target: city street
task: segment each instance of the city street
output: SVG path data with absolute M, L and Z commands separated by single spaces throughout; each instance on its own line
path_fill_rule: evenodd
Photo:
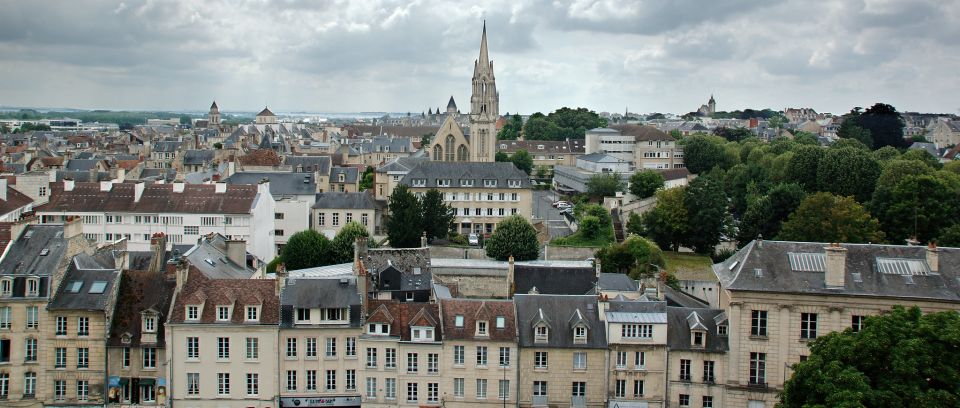
M 534 190 L 533 193 L 533 214 L 535 218 L 543 219 L 548 228 L 549 232 L 550 238 L 562 237 L 573 233 L 566 224 L 560 211 L 551 205 L 557 200 L 557 194 L 553 191 Z

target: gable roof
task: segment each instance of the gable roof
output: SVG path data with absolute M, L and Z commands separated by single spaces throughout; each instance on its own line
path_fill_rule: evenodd
M 22 276 L 26 275 L 37 276 L 48 276 L 53 274 L 63 259 L 67 246 L 67 240 L 63 238 L 64 225 L 28 225 L 21 233 L 19 237 L 12 237 L 13 241 L 4 256 L 0 261 L 0 274 Z
M 359 169 L 355 167 L 333 167 L 330 172 L 329 183 L 339 183 L 354 184 L 358 183 L 359 179 Z M 339 179 L 339 174 L 343 174 L 345 180 L 341 181 Z
M 298 172 L 298 167 L 304 172 L 311 172 L 315 171 L 323 175 L 329 174 L 331 163 L 331 157 L 323 155 L 317 156 L 296 156 L 288 155 L 284 157 L 284 164 L 290 165 L 293 172 Z
M 257 185 L 261 180 L 266 179 L 270 182 L 269 186 L 271 194 L 276 197 L 295 195 L 300 195 L 311 196 L 316 194 L 316 181 L 311 173 L 269 172 L 238 172 L 223 180 L 226 184 L 236 184 Z
M 190 266 L 187 274 L 188 278 L 177 298 L 168 322 L 176 324 L 184 323 L 231 324 L 274 326 L 278 325 L 280 316 L 279 299 L 275 291 L 275 281 L 271 279 L 209 279 L 194 267 Z M 185 321 L 185 310 L 187 305 L 203 305 L 198 322 Z M 229 321 L 223 322 L 216 320 L 216 306 L 232 306 L 232 312 Z M 245 306 L 260 306 L 259 321 L 255 322 L 245 322 Z
M 440 300 L 444 338 L 448 340 L 482 340 L 512 342 L 517 342 L 516 316 L 514 304 L 511 300 L 493 300 L 455 299 L 451 298 Z M 487 328 L 488 336 L 476 336 L 476 321 L 487 321 Z M 503 317 L 504 323 L 504 328 L 496 328 L 497 317 Z M 463 316 L 463 326 L 457 328 L 456 324 L 457 316 Z
M 276 116 L 275 114 L 266 107 L 261 111 L 255 116 Z
M 724 312 L 718 309 L 675 307 L 667 307 L 668 322 L 667 345 L 670 350 L 691 351 L 700 351 L 716 353 L 722 353 L 728 351 L 728 336 L 719 336 L 716 328 L 718 319 Z M 691 340 L 691 332 L 694 328 L 706 331 L 705 348 L 693 348 Z
M 634 136 L 635 141 L 674 141 L 675 139 L 668 134 L 652 126 L 632 124 L 612 125 L 613 129 L 620 131 L 622 135 Z M 701 126 L 702 130 L 706 130 L 707 129 Z
M 309 278 L 305 279 L 299 278 L 288 278 L 281 291 L 280 300 L 282 327 L 292 327 L 294 323 L 294 313 L 296 308 L 345 308 L 349 310 L 349 322 L 351 327 L 361 327 L 361 298 L 357 291 L 356 278 L 344 276 L 339 278 L 323 279 Z
M 163 272 L 140 270 L 126 270 L 121 273 L 117 300 L 108 343 L 109 346 L 124 346 L 139 347 L 142 324 L 142 311 L 151 310 L 158 312 L 158 320 L 156 336 L 157 342 L 157 347 L 164 347 L 164 323 L 172 299 L 176 283 L 172 276 L 164 276 Z M 122 337 L 125 333 L 131 336 L 129 344 L 122 344 Z
M 80 257 L 85 256 L 82 254 L 75 257 L 55 294 L 50 300 L 47 306 L 48 310 L 76 310 L 89 311 L 94 310 L 106 312 L 113 309 L 115 300 L 111 294 L 115 291 L 120 275 L 120 271 L 107 265 L 100 265 L 94 262 L 83 262 L 87 265 L 81 265 Z M 76 291 L 72 290 L 74 284 L 80 285 Z
M 411 341 L 410 328 L 418 321 L 432 321 L 435 328 L 434 333 L 434 341 L 442 341 L 442 327 L 435 322 L 440 322 L 439 315 L 439 305 L 430 303 L 412 302 L 401 302 L 394 300 L 370 300 L 369 310 L 374 310 L 365 322 L 389 323 L 391 327 L 391 336 L 399 337 L 401 341 Z M 383 318 L 388 317 L 392 319 L 388 321 Z
M 209 163 L 214 160 L 216 152 L 214 150 L 206 149 L 201 150 L 185 150 L 183 158 L 183 165 L 205 165 Z
M 599 319 L 596 295 L 532 295 L 518 294 L 513 298 L 516 305 L 520 347 L 547 348 L 566 348 L 605 349 L 607 345 L 604 323 Z M 550 323 L 547 343 L 534 343 L 534 324 L 541 319 L 541 313 Z M 578 324 L 583 324 L 588 328 L 586 344 L 578 344 L 573 342 L 573 327 Z

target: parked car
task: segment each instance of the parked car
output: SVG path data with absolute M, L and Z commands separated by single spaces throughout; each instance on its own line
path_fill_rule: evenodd
M 478 246 L 479 244 L 479 236 L 474 233 L 470 233 L 468 237 L 468 242 L 470 246 Z
M 571 205 L 570 203 L 566 201 L 561 200 L 556 202 L 555 202 L 551 205 L 554 207 L 561 209 L 564 207 L 570 207 Z

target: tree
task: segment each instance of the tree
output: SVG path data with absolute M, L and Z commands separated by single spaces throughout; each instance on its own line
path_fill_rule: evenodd
M 629 180 L 629 188 L 631 193 L 641 199 L 651 197 L 655 194 L 656 191 L 664 186 L 665 181 L 663 175 L 659 172 L 652 170 L 643 170 L 632 175 Z
M 364 191 L 373 188 L 374 180 L 375 176 L 374 172 L 374 168 L 371 166 L 367 166 L 365 170 L 362 175 L 361 182 L 359 183 L 359 187 L 360 191 Z
M 909 145 L 909 141 L 905 139 L 903 134 L 904 122 L 900 115 L 894 107 L 888 104 L 881 103 L 877 103 L 865 110 L 863 114 L 859 116 L 858 121 L 860 126 L 869 132 L 873 140 L 872 148 L 877 149 L 884 146 L 891 146 L 899 148 L 904 148 Z
M 819 146 L 801 146 L 795 151 L 786 168 L 786 181 L 797 183 L 803 187 L 806 191 L 811 192 L 816 191 L 818 185 L 817 172 L 818 166 L 824 155 L 825 150 Z
M 743 245 L 761 235 L 770 238 L 774 237 L 779 233 L 781 225 L 798 206 L 805 196 L 805 192 L 799 184 L 791 183 L 781 183 L 772 188 L 764 195 L 750 202 L 740 222 L 737 237 L 738 244 Z
M 658 268 L 665 265 L 663 254 L 659 247 L 652 241 L 636 235 L 630 235 L 622 243 L 607 245 L 596 252 L 595 256 L 600 262 L 601 267 L 604 271 L 627 274 L 633 279 L 653 278 Z
M 872 194 L 878 177 L 881 170 L 879 162 L 875 159 L 869 151 L 848 148 L 832 149 L 827 150 L 817 168 L 818 190 L 838 195 L 853 196 L 860 202 L 867 202 Z
M 434 133 L 424 133 L 421 137 L 420 144 L 421 148 L 426 149 L 428 149 L 432 142 L 432 138 L 434 137 Z
M 876 215 L 882 222 L 885 231 L 893 243 L 901 243 L 905 239 L 912 237 L 923 242 L 934 240 L 940 235 L 942 228 L 956 221 L 956 215 L 960 213 L 960 177 L 949 174 L 926 174 L 924 175 L 908 175 L 897 182 L 890 192 L 886 205 L 882 206 L 883 212 Z
M 567 138 L 582 138 L 587 129 L 607 126 L 607 121 L 594 112 L 584 108 L 573 109 L 565 107 L 557 110 L 546 116 L 539 112 L 532 114 L 523 126 L 523 132 L 525 140 L 563 140 Z
M 729 141 L 736 142 L 752 137 L 753 133 L 749 129 L 742 127 L 726 128 L 728 127 L 719 127 L 714 129 L 713 133 Z
M 498 162 L 508 162 L 510 161 L 509 157 L 506 153 L 501 151 L 497 151 L 495 154 L 495 161 Z
M 11 132 L 10 128 L 6 123 L 2 123 L 1 125 L 0 123 L 0 134 L 6 134 Z
M 420 246 L 420 238 L 423 231 L 420 227 L 422 225 L 421 218 L 421 206 L 418 198 L 411 193 L 406 185 L 401 184 L 395 188 L 389 199 L 388 207 L 390 215 L 386 223 L 387 236 L 391 246 L 395 248 L 411 248 Z
M 881 162 L 884 162 L 896 159 L 900 157 L 900 152 L 895 148 L 891 146 L 885 146 L 881 148 L 874 151 L 873 154 L 876 159 Z
M 960 247 L 960 223 L 958 223 L 942 229 L 941 228 L 940 235 L 937 240 L 937 244 L 942 246 L 955 247 Z
M 525 149 L 520 149 L 510 156 L 510 160 L 518 169 L 522 170 L 529 175 L 531 174 L 533 167 L 533 158 Z
M 872 147 L 874 143 L 870 130 L 866 129 L 859 125 L 859 115 L 845 118 L 841 123 L 837 133 L 841 140 L 854 140 L 859 142 L 868 148 Z
M 497 134 L 497 140 L 514 140 L 518 139 L 523 127 L 523 122 L 521 116 L 516 114 L 508 117 L 509 118 Z
M 352 262 L 354 254 L 354 247 L 356 239 L 360 237 L 370 237 L 366 228 L 356 221 L 352 221 L 343 225 L 332 241 L 332 248 L 334 256 L 333 263 L 347 263 Z
M 213 145 L 214 149 L 215 149 L 219 150 L 223 148 L 223 144 L 219 142 L 215 142 Z
M 879 222 L 865 209 L 851 197 L 843 197 L 824 192 L 819 192 L 807 196 L 783 224 L 777 239 L 792 241 L 823 242 L 872 243 L 882 242 L 884 237 L 879 228 Z
M 425 232 L 430 243 L 436 238 L 446 238 L 454 225 L 454 211 L 452 207 L 444 203 L 443 193 L 435 189 L 429 189 L 423 197 L 421 204 L 422 208 L 422 221 L 421 230 Z
M 535 175 L 537 179 L 543 179 L 547 178 L 549 170 L 546 165 L 541 165 L 537 166 Z
M 953 160 L 955 161 L 951 161 L 944 164 L 942 169 L 945 171 L 960 175 L 960 160 Z
M 812 133 L 798 130 L 794 132 L 794 139 L 798 144 L 802 145 L 806 145 L 819 146 L 820 144 L 817 135 Z
M 541 113 L 537 112 L 529 117 L 523 127 L 523 133 L 525 140 L 557 140 L 561 131 L 559 127 L 553 122 L 547 119 L 547 117 Z
M 643 235 L 654 240 L 660 248 L 677 251 L 685 241 L 689 227 L 688 213 L 684 204 L 685 186 L 659 190 L 656 194 L 656 206 L 642 216 Z
M 717 166 L 724 168 L 729 168 L 735 164 L 735 158 L 729 157 L 720 140 L 704 136 L 692 136 L 684 139 L 684 162 L 687 168 L 691 173 L 698 174 L 702 172 L 707 171 Z
M 539 244 L 536 229 L 520 215 L 512 215 L 498 223 L 494 232 L 485 244 L 487 256 L 503 261 L 507 259 L 512 255 L 516 261 L 535 260 L 539 255 Z
M 179 118 L 179 123 L 182 125 L 189 125 L 193 122 L 192 121 L 191 117 L 188 115 L 181 115 Z
M 292 235 L 282 249 L 281 254 L 281 258 L 287 270 L 294 270 L 327 265 L 334 263 L 334 256 L 330 240 L 325 236 L 314 230 L 303 230 Z
M 708 254 L 712 253 L 719 242 L 729 216 L 727 210 L 727 199 L 722 187 L 721 183 L 709 177 L 698 177 L 689 183 L 684 193 L 683 201 L 688 213 L 688 223 L 687 236 L 685 240 L 686 244 L 697 253 Z
M 938 169 L 942 166 L 937 157 L 935 157 L 928 152 L 927 150 L 923 149 L 910 149 L 900 157 L 907 160 L 915 160 L 920 161 L 925 163 L 934 169 Z
M 819 338 L 810 344 L 810 354 L 806 360 L 794 365 L 792 377 L 785 382 L 779 405 L 786 408 L 813 407 L 944 407 L 960 405 L 960 386 L 958 381 L 960 361 L 960 314 L 951 311 L 923 314 L 918 307 L 904 308 L 896 305 L 891 312 L 867 318 L 861 330 L 857 332 L 849 328 L 841 332 L 833 332 Z
M 597 174 L 590 177 L 586 184 L 588 196 L 599 198 L 615 196 L 617 191 L 624 191 L 626 186 L 619 173 L 613 172 L 615 173 L 609 173 Z

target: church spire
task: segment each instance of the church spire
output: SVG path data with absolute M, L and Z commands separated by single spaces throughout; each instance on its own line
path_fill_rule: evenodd
M 483 25 L 482 40 L 481 38 L 480 52 L 478 62 L 478 66 L 485 67 L 489 65 L 488 51 L 487 42 L 486 28 L 484 19 Z

